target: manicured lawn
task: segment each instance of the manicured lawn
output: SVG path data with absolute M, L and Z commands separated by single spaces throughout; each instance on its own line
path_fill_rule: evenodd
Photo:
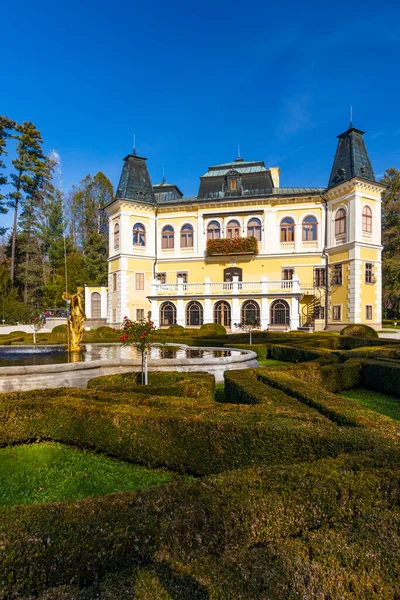
M 175 475 L 167 471 L 150 469 L 87 451 L 76 449 L 59 443 L 45 442 L 4 448 L 0 450 L 0 505 L 30 504 L 59 501 L 71 501 L 90 496 L 107 494 L 117 491 L 129 491 L 145 489 L 155 485 L 168 482 Z
M 372 391 L 360 388 L 358 389 L 347 390 L 340 393 L 340 395 L 356 401 L 363 406 L 396 420 L 400 420 L 400 399 L 374 391 Z
M 271 359 L 258 359 L 258 361 L 259 365 L 264 367 L 273 366 L 277 366 L 288 365 L 289 363 L 282 361 Z

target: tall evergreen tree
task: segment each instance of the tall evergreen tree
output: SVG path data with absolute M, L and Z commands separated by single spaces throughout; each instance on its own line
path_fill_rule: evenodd
M 385 311 L 392 317 L 400 317 L 400 171 L 395 168 L 390 168 L 385 173 L 381 182 L 385 184 L 387 188 L 382 197 L 382 238 L 383 250 L 382 261 L 383 283 L 383 306 Z
M 11 205 L 14 210 L 14 217 L 12 237 L 11 270 L 11 281 L 14 286 L 16 267 L 15 261 L 16 249 L 18 215 L 20 203 L 25 200 L 24 212 L 25 226 L 29 227 L 30 216 L 34 202 L 37 202 L 44 179 L 48 180 L 49 161 L 43 153 L 41 145 L 43 141 L 40 133 L 35 126 L 30 122 L 26 122 L 15 127 L 16 133 L 13 137 L 17 140 L 17 157 L 12 162 L 16 172 L 11 174 L 11 181 L 14 187 L 14 191 L 10 195 Z
M 93 285 L 103 285 L 107 283 L 108 228 L 108 220 L 103 208 L 113 199 L 113 188 L 111 182 L 103 173 L 99 172 L 93 178 L 89 175 L 84 178 L 73 192 L 70 204 L 70 209 L 74 219 L 72 229 L 78 232 L 77 244 L 82 249 L 84 260 L 84 271 L 85 283 Z
M 2 157 L 7 154 L 6 147 L 7 141 L 10 136 L 10 132 L 14 126 L 14 122 L 7 117 L 0 116 L 0 187 L 7 184 L 7 176 L 3 174 L 1 170 L 5 168 L 5 165 Z M 6 199 L 6 196 L 2 194 L 0 189 L 0 214 L 6 214 L 8 210 Z M 0 226 L 0 235 L 2 235 L 6 232 L 6 228 Z

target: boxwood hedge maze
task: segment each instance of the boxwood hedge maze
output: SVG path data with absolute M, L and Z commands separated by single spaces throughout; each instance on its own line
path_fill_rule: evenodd
M 257 369 L 232 371 L 225 373 L 225 394 L 214 395 L 214 379 L 207 374 L 151 373 L 149 387 L 138 386 L 135 373 L 93 379 L 86 390 L 69 388 L 5 394 L 0 397 L 2 447 L 45 441 L 62 443 L 154 469 L 164 469 L 176 474 L 168 482 L 145 489 L 92 496 L 76 501 L 18 504 L 1 508 L 0 531 L 1 564 L 0 581 L 1 599 L 84 600 L 97 598 L 162 600 L 303 599 L 400 599 L 399 473 L 400 422 L 340 394 L 355 388 L 382 392 L 395 404 L 400 397 L 400 347 L 377 339 L 362 339 L 331 335 L 255 334 L 253 347 L 260 358 L 283 362 Z M 246 336 L 230 336 L 230 345 L 246 346 Z

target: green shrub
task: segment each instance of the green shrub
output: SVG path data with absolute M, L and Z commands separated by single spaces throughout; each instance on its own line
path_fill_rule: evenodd
M 355 360 L 351 360 L 342 364 L 336 364 L 322 365 L 317 362 L 309 362 L 293 367 L 287 367 L 287 372 L 294 377 L 321 387 L 333 393 L 337 393 L 344 390 L 350 389 L 361 385 L 361 363 Z
M 27 332 L 21 331 L 20 330 L 16 330 L 9 333 L 8 336 L 26 336 L 31 335 Z
M 379 336 L 376 330 L 369 326 L 361 324 L 350 324 L 345 327 L 340 331 L 340 335 L 352 337 L 363 338 L 378 338 Z
M 62 324 L 58 325 L 52 329 L 52 333 L 66 333 L 67 331 L 67 325 L 65 324 Z
M 216 323 L 208 323 L 210 324 L 205 324 L 201 325 L 200 329 L 200 333 L 212 336 L 214 335 L 217 336 L 225 336 L 227 335 L 225 327 L 223 325 Z
M 362 362 L 362 377 L 363 387 L 374 390 L 394 396 L 400 397 L 400 363 L 377 360 L 366 360 Z
M 102 326 L 97 328 L 93 331 L 96 333 L 105 334 L 114 334 L 115 332 L 115 331 L 112 327 L 106 326 Z
M 274 345 L 269 345 L 268 357 L 278 360 L 297 363 L 298 362 L 303 362 L 316 360 L 322 358 L 326 361 L 333 362 L 338 362 L 338 357 L 330 351 L 321 348 L 317 350 L 309 349 L 298 346 Z
M 174 335 L 183 333 L 185 330 L 185 328 L 183 326 L 175 324 L 176 325 L 169 326 L 167 330 L 168 334 L 172 334 Z
M 104 598 L 130 599 L 139 591 L 145 600 L 218 598 L 222 600 L 243 599 L 314 597 L 314 589 L 335 600 L 341 597 L 371 599 L 396 598 L 399 538 L 395 526 L 397 515 L 393 506 L 399 503 L 398 473 L 392 467 L 380 468 L 382 461 L 366 456 L 343 456 L 334 460 L 323 460 L 310 464 L 231 472 L 188 483 L 172 483 L 143 492 L 115 494 L 82 500 L 74 504 L 56 503 L 48 505 L 20 506 L 1 510 L 2 563 L 0 585 L 5 598 L 22 598 L 47 592 L 47 600 L 81 598 L 72 594 L 93 586 L 84 600 L 100 596 L 99 591 L 110 592 Z M 132 569 L 146 570 L 140 577 L 136 571 L 128 575 L 127 565 Z M 340 582 L 340 596 L 334 594 Z M 287 596 L 287 589 L 295 590 L 293 595 Z M 117 588 L 121 580 L 127 587 Z M 174 595 L 164 595 L 167 589 Z

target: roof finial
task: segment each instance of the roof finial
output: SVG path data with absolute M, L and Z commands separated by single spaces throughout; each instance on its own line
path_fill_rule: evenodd
M 350 109 L 350 127 L 351 129 L 353 125 L 352 121 L 353 123 L 353 108 L 351 104 Z
M 240 146 L 238 143 L 238 158 L 241 158 L 240 151 Z
M 164 184 L 166 183 L 165 172 L 165 168 L 163 167 L 162 183 Z
M 134 132 L 133 137 L 133 155 L 135 156 L 137 155 L 136 148 L 136 135 Z

